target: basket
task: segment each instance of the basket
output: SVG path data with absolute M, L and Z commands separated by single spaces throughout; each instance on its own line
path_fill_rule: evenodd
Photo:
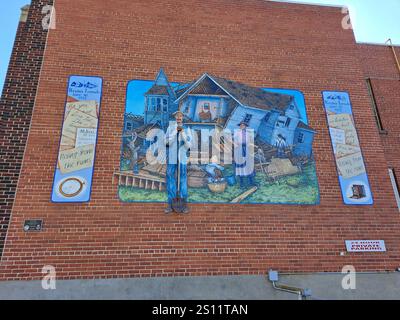
M 211 192 L 216 193 L 221 193 L 225 192 L 227 185 L 227 183 L 225 182 L 222 182 L 218 183 L 209 183 L 208 186 Z

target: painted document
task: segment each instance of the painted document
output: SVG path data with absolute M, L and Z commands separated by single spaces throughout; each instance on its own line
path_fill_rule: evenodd
M 327 116 L 330 134 L 337 166 L 342 193 L 345 204 L 352 205 L 369 205 L 373 204 L 373 199 L 366 169 L 353 116 L 349 94 L 345 92 L 335 92 L 327 91 L 323 93 L 324 106 Z
M 54 178 L 52 197 L 53 202 L 61 203 L 86 202 L 90 201 L 91 190 L 94 167 L 99 119 L 100 106 L 102 93 L 102 79 L 97 77 L 71 76 L 68 85 L 68 93 L 63 122 L 61 138 L 56 170 Z

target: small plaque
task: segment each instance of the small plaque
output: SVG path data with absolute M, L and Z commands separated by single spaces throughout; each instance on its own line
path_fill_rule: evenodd
M 43 220 L 26 220 L 24 224 L 24 231 L 26 232 L 30 232 L 34 231 L 39 232 L 37 231 L 42 231 L 43 225 Z
M 347 241 L 346 242 L 346 247 L 348 252 L 386 252 L 385 240 L 349 240 Z

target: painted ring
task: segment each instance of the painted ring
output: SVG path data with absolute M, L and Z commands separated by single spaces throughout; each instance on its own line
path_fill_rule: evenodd
M 80 180 L 77 178 L 68 178 L 60 184 L 59 189 L 59 191 L 64 197 L 71 198 L 75 197 L 81 193 L 83 189 L 85 183 Z M 78 183 L 79 187 L 76 191 L 69 193 L 65 192 L 64 187 L 65 187 L 67 183 Z M 73 188 L 76 189 L 76 188 L 77 187 Z

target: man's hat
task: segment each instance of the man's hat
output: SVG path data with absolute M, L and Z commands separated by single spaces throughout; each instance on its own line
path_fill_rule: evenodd
M 184 116 L 184 113 L 181 111 L 179 110 L 175 112 L 172 114 L 175 118 L 178 114 L 180 114 Z

